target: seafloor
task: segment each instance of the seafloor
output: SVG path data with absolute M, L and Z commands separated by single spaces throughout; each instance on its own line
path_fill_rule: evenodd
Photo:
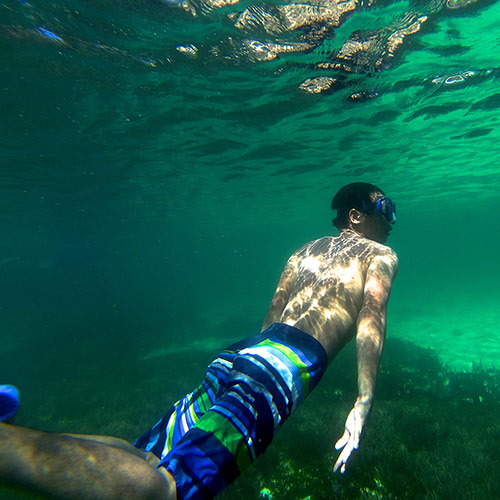
M 346 416 L 356 396 L 356 372 L 353 347 L 346 350 L 330 367 L 320 385 L 284 427 L 264 456 L 220 496 L 221 500 L 270 498 L 278 500 L 372 499 L 494 499 L 500 496 L 500 419 L 500 371 L 476 366 L 469 372 L 453 371 L 443 366 L 434 352 L 394 338 L 388 338 L 377 387 L 377 398 L 360 447 L 344 476 L 331 474 L 336 455 L 333 444 L 341 434 Z M 12 423 L 51 430 L 109 434 L 132 440 L 160 417 L 170 402 L 194 387 L 203 373 L 203 368 L 215 352 L 202 349 L 179 352 L 159 351 L 153 355 L 147 353 L 131 358 L 126 349 L 117 346 L 113 353 L 89 345 L 79 356 L 89 356 L 90 363 L 74 363 L 69 346 L 66 354 L 62 348 L 51 356 L 41 356 L 39 348 L 23 353 L 24 368 L 18 371 L 16 382 L 22 390 L 22 405 Z M 0 491 L 1 499 L 42 498 L 37 495 L 3 487 Z M 16 357 L 3 352 L 0 361 L 4 369 L 16 367 Z

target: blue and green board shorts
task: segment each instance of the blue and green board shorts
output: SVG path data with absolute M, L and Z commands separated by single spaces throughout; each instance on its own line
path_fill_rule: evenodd
M 135 442 L 135 446 L 147 452 L 151 451 L 161 459 L 158 467 L 164 466 L 176 480 L 178 500 L 190 500 L 211 499 L 215 497 L 260 455 L 264 452 L 283 423 L 320 380 L 327 366 L 327 356 L 325 350 L 317 340 L 293 326 L 276 322 L 258 336 L 240 341 L 226 349 L 208 366 L 204 380 L 195 390 L 174 404 L 159 422 Z

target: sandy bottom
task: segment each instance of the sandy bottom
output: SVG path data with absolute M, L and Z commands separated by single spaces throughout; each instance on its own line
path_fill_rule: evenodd
M 425 307 L 410 307 L 406 304 L 396 302 L 389 312 L 388 335 L 411 342 L 420 347 L 431 348 L 437 353 L 441 361 L 451 370 L 470 371 L 475 364 L 487 368 L 500 368 L 500 295 L 468 296 L 430 295 L 417 295 L 414 302 L 420 305 L 425 303 Z

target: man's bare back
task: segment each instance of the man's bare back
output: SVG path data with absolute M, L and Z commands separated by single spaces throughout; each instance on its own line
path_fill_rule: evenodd
M 323 345 L 330 361 L 334 358 L 346 343 L 355 336 L 358 315 L 364 303 L 366 285 L 384 288 L 384 284 L 392 281 L 397 268 L 397 256 L 390 248 L 362 236 L 349 229 L 341 232 L 338 237 L 324 237 L 306 244 L 291 256 L 283 272 L 274 297 L 263 325 L 263 330 L 276 321 L 294 326 L 317 339 Z M 278 316 L 280 309 L 282 313 Z

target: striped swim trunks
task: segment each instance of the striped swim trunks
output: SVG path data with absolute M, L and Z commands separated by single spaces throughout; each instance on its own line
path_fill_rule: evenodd
M 275 323 L 258 336 L 240 341 L 224 351 L 208 366 L 204 380 L 195 390 L 173 405 L 157 424 L 135 442 L 135 446 L 147 452 L 151 451 L 160 458 L 160 466 L 164 467 L 175 477 L 178 500 L 197 500 L 214 498 L 260 455 L 264 452 L 283 423 L 317 384 L 325 371 L 327 364 L 326 351 L 316 339 L 296 328 L 282 323 Z

